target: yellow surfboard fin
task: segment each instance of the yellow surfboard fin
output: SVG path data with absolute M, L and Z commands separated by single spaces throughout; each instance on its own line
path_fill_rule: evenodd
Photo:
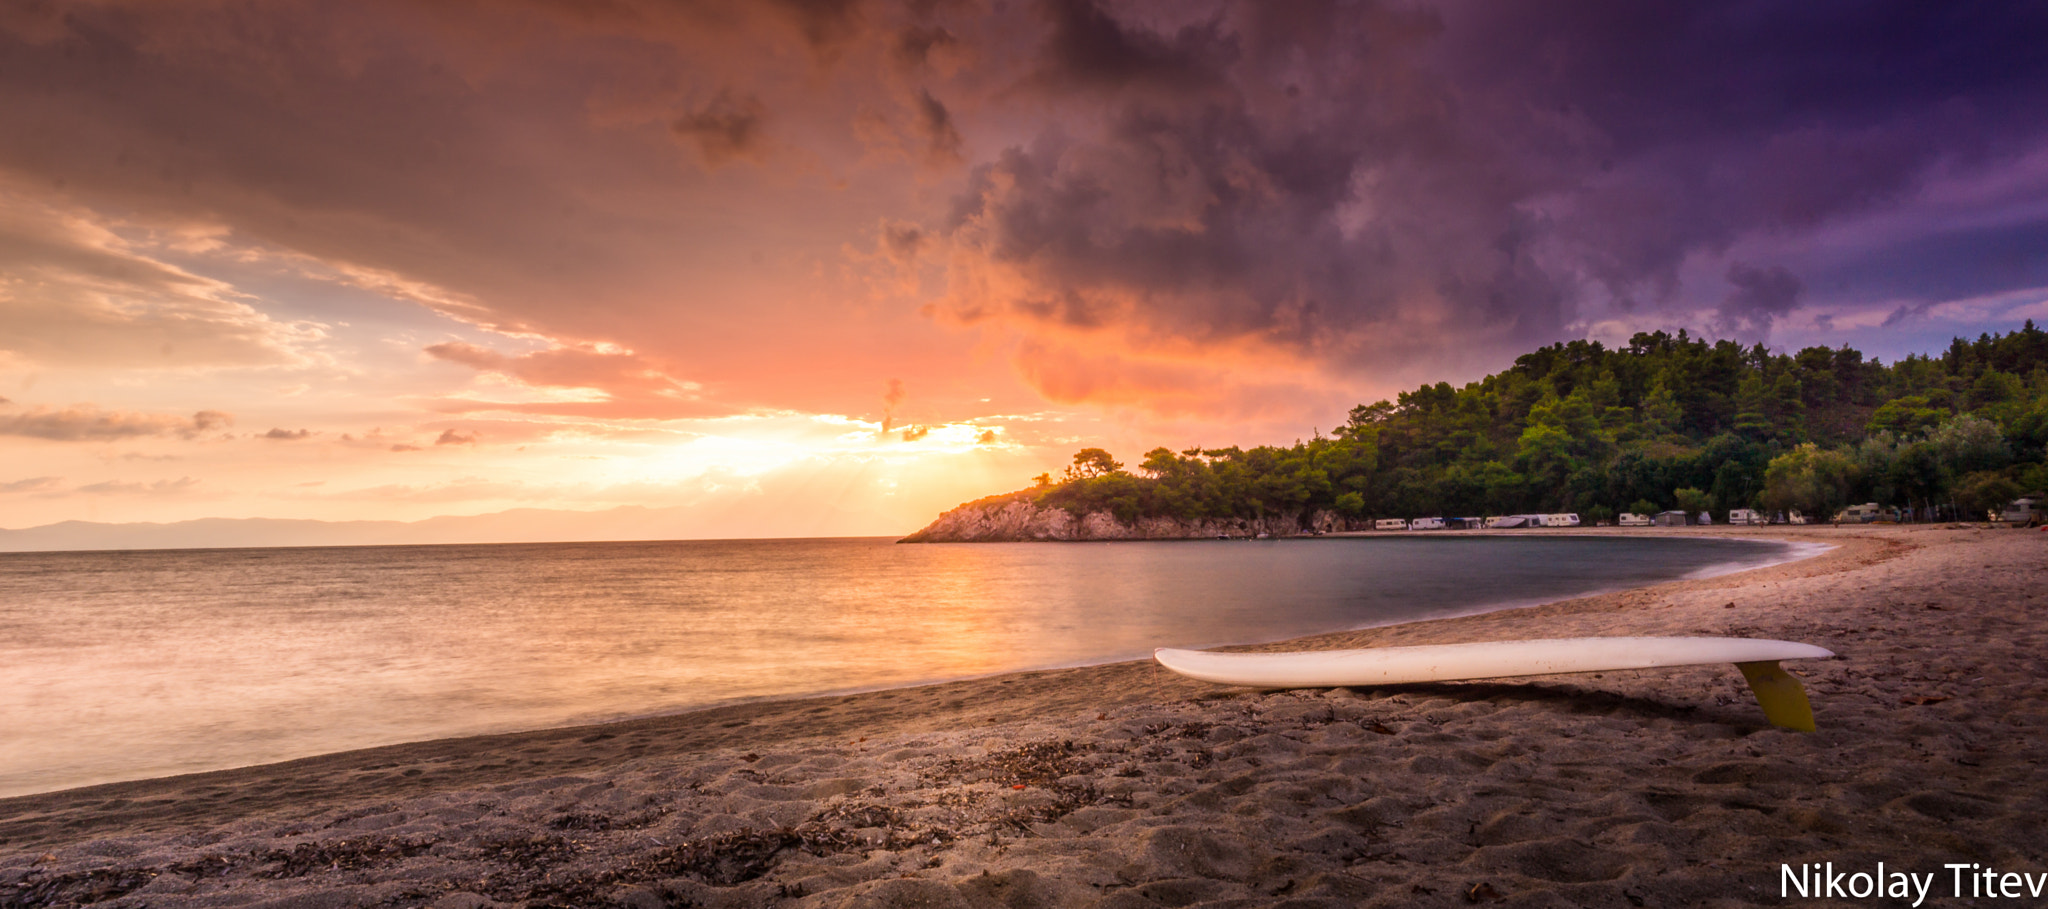
M 1799 731 L 1814 732 L 1816 725 L 1809 701 L 1801 683 L 1797 678 L 1781 668 L 1776 660 L 1737 663 L 1768 720 L 1778 726 Z

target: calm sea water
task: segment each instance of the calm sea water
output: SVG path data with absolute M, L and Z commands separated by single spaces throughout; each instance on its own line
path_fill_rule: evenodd
M 1514 605 L 1793 558 L 1802 553 L 1785 543 L 1675 538 L 1447 536 L 1091 544 L 898 545 L 875 539 L 377 547 L 0 554 L 0 796 L 260 763 L 375 745 L 652 715 L 744 699 L 818 694 L 1148 656 L 1152 648 L 1260 641 Z

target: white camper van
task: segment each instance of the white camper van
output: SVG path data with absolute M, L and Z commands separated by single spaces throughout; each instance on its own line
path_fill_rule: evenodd
M 1398 531 L 1408 529 L 1408 523 L 1401 519 L 1377 519 L 1374 524 L 1375 531 Z
M 1543 525 L 1547 527 L 1573 527 L 1580 526 L 1581 521 L 1579 515 L 1575 513 L 1558 513 L 1543 516 Z
M 1445 522 L 1443 517 L 1427 517 L 1415 519 L 1409 522 L 1409 530 L 1445 530 Z
M 1729 512 L 1728 523 L 1732 525 L 1760 525 L 1768 523 L 1764 515 L 1757 511 L 1749 509 L 1734 509 Z
M 1653 522 L 1650 516 L 1632 513 L 1621 513 L 1618 517 L 1617 522 L 1619 526 L 1651 526 Z

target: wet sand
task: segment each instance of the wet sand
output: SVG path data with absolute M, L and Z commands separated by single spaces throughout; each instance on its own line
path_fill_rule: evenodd
M 1829 542 L 1838 548 L 1799 563 L 1504 612 L 1309 638 L 1286 646 L 1325 648 L 1587 635 L 1726 635 L 1798 639 L 1837 651 L 1835 660 L 1786 664 L 1807 682 L 1820 730 L 1806 735 L 1770 727 L 1730 665 L 1480 682 L 1283 693 L 1185 681 L 1147 662 L 1041 672 L 834 698 L 749 704 L 627 723 L 379 748 L 272 765 L 0 800 L 0 906 L 70 906 L 1298 906 L 1414 905 L 1593 906 L 1745 905 L 1780 900 L 1784 865 L 1933 876 L 1927 904 L 1956 904 L 1950 862 L 2048 878 L 2048 773 L 2048 533 L 1936 524 L 1901 528 L 1698 528 L 1687 531 Z

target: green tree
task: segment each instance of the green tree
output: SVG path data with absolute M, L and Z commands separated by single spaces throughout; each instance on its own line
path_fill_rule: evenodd
M 1887 366 L 1850 348 L 1810 347 L 1792 355 L 1678 334 L 1643 333 L 1613 351 L 1589 340 L 1553 344 L 1517 357 L 1512 367 L 1459 388 L 1442 381 L 1353 408 L 1333 435 L 1284 446 L 1148 451 L 1134 476 L 1102 449 L 1084 449 L 1060 475 L 1040 475 L 1031 497 L 1050 506 L 1134 516 L 1249 517 L 1333 509 L 1356 517 L 1573 510 L 1585 515 L 1625 501 L 1638 512 L 1653 512 L 1682 488 L 1699 495 L 1680 504 L 1690 511 L 1758 504 L 1812 512 L 1818 518 L 1848 502 L 1923 505 L 1995 493 L 1994 476 L 2029 490 L 2048 485 L 2048 334 L 2030 323 L 2018 332 L 1956 340 L 1938 357 L 1913 355 Z M 1787 446 L 1818 443 L 1803 454 Z
M 1065 471 L 1064 476 L 1065 480 L 1088 479 L 1110 475 L 1122 471 L 1123 465 L 1115 460 L 1106 450 L 1099 448 L 1086 448 L 1076 453 L 1071 464 Z
M 1661 377 L 1651 388 L 1639 407 L 1641 423 L 1646 434 L 1652 439 L 1677 430 L 1683 418 L 1683 412 L 1675 395 Z
M 1677 509 L 1685 512 L 1689 518 L 1694 519 L 1702 512 L 1711 512 L 1713 504 L 1712 498 L 1705 492 L 1695 487 L 1686 487 L 1673 490 L 1673 497 Z
M 1907 395 L 1888 401 L 1874 412 L 1866 425 L 1867 431 L 1874 433 L 1887 431 L 1903 437 L 1908 437 L 1922 433 L 1932 428 L 1951 415 L 1948 409 L 1934 404 L 1928 395 Z
M 1765 470 L 1763 500 L 1765 508 L 1774 511 L 1799 511 L 1814 520 L 1827 520 L 1847 504 L 1857 468 L 1844 452 L 1821 449 L 1813 443 L 1805 443 L 1771 460 Z
M 1911 507 L 1923 507 L 1945 499 L 1950 474 L 1937 446 L 1929 440 L 1920 440 L 1899 445 L 1886 473 L 1886 481 L 1897 497 L 1897 501 Z
M 1746 438 L 1762 441 L 1773 438 L 1772 403 L 1761 373 L 1750 372 L 1740 381 L 1735 399 L 1737 407 L 1734 430 Z
M 1985 520 L 2024 493 L 2021 486 L 1997 471 L 1981 471 L 1963 476 L 1954 487 L 1953 496 L 1964 520 Z
M 1968 414 L 1963 414 L 1946 421 L 1934 429 L 1928 437 L 1945 469 L 1957 475 L 2001 468 L 2010 462 L 2010 453 L 1997 425 L 1989 420 Z
M 1890 431 L 1880 431 L 1865 438 L 1855 446 L 1850 455 L 1855 467 L 1856 482 L 1851 491 L 1850 502 L 1870 501 L 1892 506 L 1899 502 L 1899 494 L 1893 482 L 1899 440 Z

